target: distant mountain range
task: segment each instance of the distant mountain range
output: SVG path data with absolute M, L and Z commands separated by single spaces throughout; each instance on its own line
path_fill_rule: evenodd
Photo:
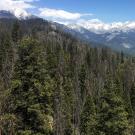
M 68 25 L 67 27 L 70 29 L 72 29 L 68 31 L 72 34 L 71 30 L 73 30 L 77 33 L 75 35 L 80 38 L 86 41 L 91 42 L 96 42 L 94 43 L 102 44 L 106 46 L 119 51 L 123 51 L 131 54 L 135 54 L 135 27 L 129 28 L 131 27 L 124 28 L 126 27 L 117 28 L 112 30 L 112 29 L 106 31 L 106 30 L 99 31 L 95 31 L 91 29 L 89 29 L 76 25 Z
M 135 28 L 131 28 L 124 30 L 116 28 L 118 29 L 116 29 L 105 31 L 101 31 L 95 30 L 97 31 L 90 29 L 86 29 L 86 28 L 73 24 L 75 25 L 67 25 L 67 26 L 55 23 L 56 26 L 60 29 L 61 29 L 66 32 L 71 34 L 76 37 L 82 40 L 88 42 L 93 44 L 91 45 L 98 46 L 105 46 L 113 49 L 117 51 L 122 51 L 129 54 L 135 54 Z
M 52 22 L 51 22 L 53 26 L 66 32 L 71 34 L 76 37 L 84 41 L 91 42 L 94 44 L 92 45 L 103 45 L 111 48 L 118 51 L 123 51 L 127 53 L 134 54 L 135 54 L 135 23 L 133 22 L 127 22 L 124 24 L 119 23 L 115 23 L 108 25 L 103 24 L 102 22 L 96 21 L 91 21 L 93 22 L 88 22 L 84 24 L 82 23 L 81 25 L 76 24 L 64 25 Z M 1 18 L 12 19 L 34 19 L 39 17 L 29 14 L 23 14 L 23 13 L 16 16 L 13 12 L 1 10 L 0 13 L 0 20 Z

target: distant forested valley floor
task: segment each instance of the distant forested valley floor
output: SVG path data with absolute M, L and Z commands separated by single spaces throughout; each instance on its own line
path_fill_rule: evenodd
M 41 19 L 32 19 L 19 21 L 10 19 L 1 19 L 0 22 L 0 135 L 135 135 L 135 58 L 131 56 L 128 56 L 122 53 L 115 52 L 108 48 L 95 48 L 76 39 L 69 34 L 57 29 L 48 22 Z

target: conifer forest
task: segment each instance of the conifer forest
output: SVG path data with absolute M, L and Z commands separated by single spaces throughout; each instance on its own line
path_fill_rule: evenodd
M 78 39 L 49 22 L 42 19 L 30 19 L 26 20 L 6 19 L 1 19 L 0 22 L 0 135 L 135 135 L 135 57 L 122 52 L 118 52 L 106 47 L 93 47 L 93 43 L 88 43 Z

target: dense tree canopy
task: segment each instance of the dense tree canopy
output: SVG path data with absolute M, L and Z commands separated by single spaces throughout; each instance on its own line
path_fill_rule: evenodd
M 0 20 L 0 101 L 0 135 L 78 135 L 133 135 L 135 124 L 135 70 L 135 61 L 134 57 L 115 52 L 107 48 L 92 48 L 89 44 L 79 41 L 73 37 L 54 26 L 55 25 L 41 19 L 33 19 L 31 20 L 24 20 L 20 21 L 12 20 Z

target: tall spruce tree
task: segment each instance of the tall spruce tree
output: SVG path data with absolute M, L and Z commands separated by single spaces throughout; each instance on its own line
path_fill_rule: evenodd
M 12 38 L 13 42 L 17 43 L 20 38 L 20 25 L 18 20 L 16 21 L 15 21 L 13 25 L 12 31 L 11 35 L 12 33 Z
M 135 114 L 135 85 L 133 84 L 131 88 L 130 96 L 131 100 L 131 103 L 134 114 Z
M 93 100 L 91 96 L 88 96 L 84 105 L 81 115 L 81 123 L 80 125 L 81 135 L 95 135 L 97 134 L 96 129 L 97 122 L 96 115 L 96 107 Z
M 118 88 L 118 84 L 117 86 L 109 77 L 109 80 L 107 80 L 105 85 L 104 88 L 103 92 L 100 98 L 100 102 L 101 102 L 98 114 L 98 124 L 99 134 L 104 135 L 130 135 L 130 125 L 128 119 L 128 114 L 126 110 L 125 109 L 124 103 L 122 98 L 121 98 L 117 92 Z
M 133 83 L 132 85 L 130 95 L 131 103 L 133 114 L 132 113 L 133 117 L 133 125 L 134 123 L 133 127 L 134 126 L 133 130 L 133 134 L 135 134 L 135 85 Z
M 15 67 L 15 74 L 12 82 L 11 99 L 12 102 L 14 106 L 13 107 L 13 112 L 16 116 L 19 122 L 18 123 L 17 133 L 21 135 L 33 135 L 40 134 L 40 135 L 44 134 L 48 135 L 52 133 L 53 128 L 52 127 L 53 120 L 52 113 L 52 91 L 54 82 L 51 79 L 47 73 L 45 66 L 46 65 L 45 56 L 45 52 L 43 52 L 43 48 L 41 46 L 37 41 L 30 38 L 29 38 L 22 41 L 20 47 L 19 45 L 18 60 Z

